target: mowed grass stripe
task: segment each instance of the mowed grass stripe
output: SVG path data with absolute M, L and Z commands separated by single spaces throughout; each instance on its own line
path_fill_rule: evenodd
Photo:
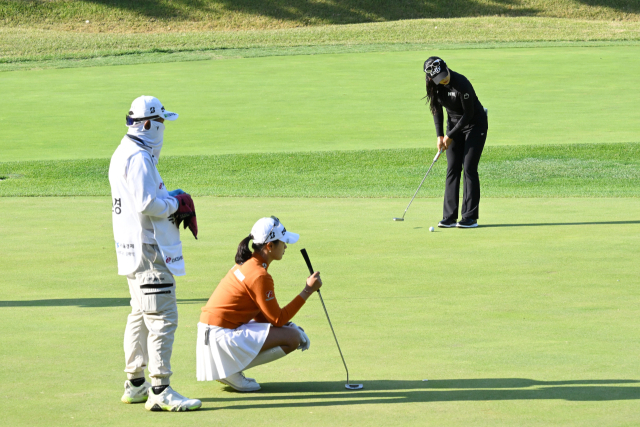
M 339 46 L 352 52 L 371 51 L 370 45 L 396 45 L 384 50 L 405 49 L 418 45 L 427 48 L 445 48 L 458 45 L 489 47 L 504 43 L 541 42 L 631 42 L 640 40 L 640 21 L 592 21 L 568 19 L 529 17 L 511 18 L 495 17 L 480 18 L 422 19 L 337 26 L 339 25 L 278 30 L 170 32 L 144 33 L 89 33 L 10 27 L 0 28 L 0 71 L 28 68 L 64 68 L 81 66 L 146 62 L 138 55 L 148 55 L 147 61 L 161 62 L 173 59 L 158 54 L 181 54 L 195 60 L 235 57 L 245 57 L 300 54 L 295 48 L 306 48 L 305 54 L 323 53 L 328 48 Z M 103 58 L 96 63 L 81 60 Z
M 158 167 L 168 188 L 183 188 L 195 196 L 222 196 L 333 197 L 410 197 L 432 161 L 436 148 L 384 150 L 265 153 L 207 156 L 171 156 L 162 158 Z M 640 197 L 640 143 L 567 145 L 486 147 L 479 167 L 484 197 Z M 110 194 L 108 179 L 109 159 L 88 159 L 82 160 L 13 162 L 0 164 L 0 196 L 106 196 Z M 443 155 L 424 184 L 419 197 L 439 197 L 443 194 L 446 160 Z

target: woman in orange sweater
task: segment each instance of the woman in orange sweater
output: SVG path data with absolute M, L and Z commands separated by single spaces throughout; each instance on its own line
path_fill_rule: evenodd
M 313 293 L 321 287 L 322 283 L 318 271 L 308 277 L 304 290 L 282 309 L 276 298 L 272 276 L 267 272 L 272 261 L 282 259 L 288 244 L 296 243 L 300 235 L 287 231 L 276 217 L 258 219 L 247 237 L 240 242 L 235 259 L 236 263 L 221 281 L 202 310 L 198 327 L 197 350 L 197 381 L 208 381 L 217 380 L 239 391 L 256 391 L 261 387 L 254 379 L 245 377 L 242 371 L 260 365 L 274 361 L 297 349 L 305 350 L 309 348 L 310 342 L 303 330 L 290 321 Z M 252 239 L 253 253 L 249 249 L 249 243 Z

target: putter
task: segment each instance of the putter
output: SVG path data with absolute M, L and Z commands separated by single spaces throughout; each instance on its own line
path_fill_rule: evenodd
M 363 388 L 363 384 L 349 384 L 349 374 L 346 363 L 343 356 L 336 336 L 329 317 L 327 310 L 320 292 L 320 289 L 317 292 L 319 296 L 324 310 L 331 329 L 336 343 L 347 374 L 347 382 L 344 387 L 349 390 L 359 390 Z M 314 273 L 310 260 L 306 251 L 307 250 L 303 248 L 301 251 L 303 257 L 312 276 Z
M 439 150 L 437 154 L 436 154 L 430 167 L 424 177 L 417 189 L 408 205 L 403 214 L 401 218 L 395 217 L 394 216 L 393 221 L 404 221 L 404 215 L 405 217 L 407 211 L 415 198 L 425 180 L 433 166 L 438 159 L 442 152 L 442 150 Z

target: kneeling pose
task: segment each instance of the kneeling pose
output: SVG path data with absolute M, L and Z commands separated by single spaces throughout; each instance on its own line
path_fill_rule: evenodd
M 276 217 L 258 219 L 250 234 L 240 242 L 235 259 L 236 263 L 218 285 L 202 311 L 198 326 L 197 349 L 197 381 L 217 380 L 239 391 L 256 391 L 261 387 L 254 379 L 245 377 L 242 371 L 260 365 L 274 361 L 297 349 L 305 350 L 309 348 L 310 342 L 303 330 L 290 321 L 313 293 L 322 286 L 318 271 L 308 277 L 303 291 L 284 307 L 280 307 L 276 298 L 272 276 L 267 272 L 272 261 L 282 259 L 287 245 L 297 242 L 299 235 L 287 231 Z M 248 247 L 252 239 L 253 253 Z

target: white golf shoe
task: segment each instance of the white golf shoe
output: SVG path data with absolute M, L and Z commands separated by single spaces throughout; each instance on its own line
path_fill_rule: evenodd
M 163 392 L 158 395 L 155 394 L 151 388 L 149 391 L 149 397 L 145 405 L 145 409 L 152 411 L 166 411 L 177 412 L 195 410 L 199 409 L 202 404 L 200 400 L 196 399 L 189 399 L 181 395 L 175 391 L 169 386 Z
M 234 374 L 233 374 L 228 377 L 223 379 L 219 379 L 218 381 L 224 384 L 229 386 L 238 391 L 245 392 L 257 391 L 261 389 L 261 386 L 254 379 L 250 378 L 246 378 L 243 372 L 239 372 Z
M 132 384 L 129 380 L 126 380 L 124 384 L 125 391 L 121 399 L 122 402 L 129 404 L 146 402 L 148 398 L 149 390 L 152 385 L 145 381 L 141 386 L 137 387 Z

